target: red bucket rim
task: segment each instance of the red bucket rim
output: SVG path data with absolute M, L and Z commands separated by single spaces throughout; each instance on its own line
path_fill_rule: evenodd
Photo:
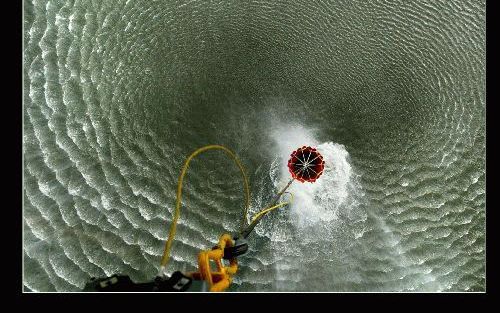
M 322 174 L 324 170 L 324 165 L 325 163 L 323 157 L 317 150 L 318 149 L 308 146 L 303 146 L 292 152 L 292 153 L 288 162 L 288 168 L 293 178 L 301 182 L 315 182 Z

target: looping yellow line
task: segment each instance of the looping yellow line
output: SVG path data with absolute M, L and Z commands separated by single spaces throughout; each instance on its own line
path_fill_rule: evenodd
M 175 210 L 168 237 L 160 265 L 160 274 L 163 274 L 163 271 L 169 260 L 172 242 L 176 232 L 176 227 L 180 212 L 182 189 L 183 180 L 192 159 L 199 154 L 207 150 L 218 149 L 225 151 L 235 162 L 241 171 L 244 181 L 244 185 L 246 201 L 245 209 L 241 227 L 244 228 L 247 222 L 247 215 L 250 202 L 250 194 L 247 176 L 241 163 L 233 152 L 225 147 L 220 145 L 209 145 L 200 148 L 193 152 L 186 160 L 184 164 L 180 175 L 178 181 Z
M 209 145 L 200 148 L 193 152 L 186 160 L 182 168 L 182 170 L 178 180 L 175 209 L 168 237 L 165 246 L 160 265 L 160 270 L 159 274 L 160 276 L 164 274 L 164 270 L 169 260 L 172 243 L 175 236 L 177 223 L 180 215 L 180 211 L 182 191 L 183 180 L 192 159 L 199 154 L 205 151 L 210 150 L 217 149 L 225 151 L 235 162 L 239 169 L 243 177 L 244 183 L 245 198 L 246 198 L 245 208 L 241 225 L 241 231 L 247 226 L 247 219 L 250 202 L 250 194 L 248 180 L 243 167 L 241 163 L 234 153 L 226 147 L 219 145 Z M 290 201 L 280 203 L 271 207 L 262 210 L 253 217 L 253 220 L 264 214 L 268 213 L 271 211 L 289 204 L 293 201 L 293 194 L 290 194 L 292 198 Z

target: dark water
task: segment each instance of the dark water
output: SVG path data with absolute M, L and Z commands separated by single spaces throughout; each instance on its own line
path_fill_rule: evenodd
M 68 1 L 24 1 L 24 286 L 34 291 L 78 291 L 90 277 L 124 273 L 141 282 L 156 275 L 172 215 L 177 177 L 184 159 L 199 146 L 221 143 L 236 152 L 249 172 L 252 193 L 252 213 L 263 207 L 289 178 L 283 166 L 290 151 L 304 144 L 318 146 L 328 164 L 324 175 L 315 185 L 293 184 L 294 202 L 290 208 L 270 214 L 251 237 L 251 252 L 240 260 L 240 270 L 230 291 L 485 291 L 485 1 L 476 1 Z M 221 152 L 208 151 L 193 162 L 186 182 L 184 204 L 168 271 L 195 269 L 197 251 L 211 247 L 222 233 L 238 230 L 243 202 L 239 171 Z

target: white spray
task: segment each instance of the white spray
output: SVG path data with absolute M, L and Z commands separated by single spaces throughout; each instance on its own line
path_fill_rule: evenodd
M 295 181 L 288 190 L 294 195 L 294 201 L 289 209 L 291 220 L 299 229 L 316 224 L 321 221 L 332 222 L 338 219 L 339 210 L 352 207 L 352 203 L 348 203 L 351 198 L 349 193 L 353 190 L 354 182 L 354 175 L 352 167 L 349 162 L 349 155 L 343 145 L 331 142 L 320 143 L 314 138 L 312 131 L 300 126 L 293 126 L 289 127 L 281 127 L 274 131 L 272 135 L 277 144 L 276 159 L 272 166 L 270 173 L 274 185 L 278 187 L 290 180 L 291 176 L 287 167 L 287 162 L 290 157 L 291 152 L 302 146 L 311 146 L 317 148 L 318 152 L 322 154 L 325 161 L 325 170 L 321 177 L 314 183 Z

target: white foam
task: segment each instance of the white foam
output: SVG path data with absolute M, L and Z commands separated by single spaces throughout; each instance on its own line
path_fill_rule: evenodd
M 357 199 L 362 193 L 356 182 L 357 177 L 351 164 L 349 154 L 344 145 L 330 141 L 320 141 L 314 129 L 308 129 L 301 125 L 286 125 L 280 124 L 270 134 L 275 143 L 275 148 L 271 152 L 277 155 L 270 169 L 269 174 L 276 190 L 281 190 L 291 178 L 287 165 L 291 153 L 298 148 L 304 146 L 311 146 L 317 148 L 324 158 L 325 164 L 325 170 L 315 183 L 302 183 L 298 181 L 294 181 L 288 190 L 294 195 L 294 201 L 285 214 L 281 214 L 281 219 L 265 220 L 262 227 L 257 227 L 257 232 L 267 236 L 272 242 L 272 253 L 275 260 L 275 288 L 282 291 L 292 288 L 290 276 L 292 272 L 298 281 L 304 281 L 307 274 L 303 269 L 302 264 L 306 258 L 308 263 L 317 261 L 319 254 L 310 244 L 314 242 L 314 246 L 326 250 L 338 249 L 341 245 L 336 243 L 343 241 L 351 235 L 343 231 L 339 226 L 358 204 Z M 300 256 L 300 261 L 289 256 Z M 269 227 L 265 227 L 266 223 L 270 223 Z M 293 244 L 288 243 L 292 240 Z
M 340 209 L 350 209 L 354 203 L 350 202 L 353 189 L 355 176 L 349 160 L 349 154 L 342 143 L 326 142 L 320 144 L 311 131 L 301 126 L 280 127 L 272 134 L 277 144 L 277 157 L 270 171 L 271 178 L 278 189 L 291 178 L 287 165 L 291 152 L 302 146 L 314 146 L 323 155 L 325 163 L 325 170 L 321 177 L 314 183 L 302 183 L 295 181 L 288 190 L 294 195 L 294 201 L 290 208 L 290 217 L 295 225 L 300 228 L 311 226 L 321 221 L 330 222 L 337 220 Z

